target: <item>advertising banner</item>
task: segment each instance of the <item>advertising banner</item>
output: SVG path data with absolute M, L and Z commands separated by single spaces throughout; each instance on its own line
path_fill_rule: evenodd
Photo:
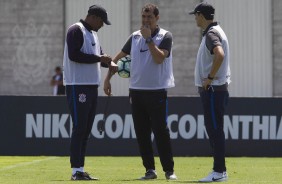
M 65 96 L 0 96 L 0 155 L 69 155 L 69 147 L 72 128 L 72 121 L 68 110 Z M 255 156 L 278 157 L 282 156 L 282 136 L 281 109 L 282 99 L 278 98 L 230 98 L 226 113 L 224 117 L 226 145 L 226 156 Z M 98 156 L 134 156 L 139 155 L 138 149 L 128 97 L 98 97 L 98 104 L 97 113 L 89 139 L 87 154 Z M 200 98 L 196 97 L 168 97 L 168 115 L 167 122 L 170 132 L 172 142 L 173 150 L 175 156 L 209 156 L 211 152 L 208 139 L 204 125 L 204 118 Z M 104 131 L 100 135 L 99 128 L 102 126 Z M 109 105 L 106 112 L 104 112 L 107 102 Z M 152 134 L 152 139 L 154 142 L 154 137 Z

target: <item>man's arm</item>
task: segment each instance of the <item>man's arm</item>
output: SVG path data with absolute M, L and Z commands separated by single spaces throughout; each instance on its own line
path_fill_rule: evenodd
M 214 57 L 212 66 L 209 76 L 210 78 L 214 78 L 222 63 L 225 55 L 223 50 L 221 46 L 217 46 L 213 48 Z
M 142 26 L 140 30 L 141 30 L 141 33 L 144 38 L 145 40 L 146 38 L 146 42 L 148 45 L 148 47 L 150 51 L 154 61 L 158 64 L 162 64 L 165 59 L 169 54 L 170 52 L 168 50 L 159 48 L 156 46 L 151 37 L 151 32 L 150 28 L 146 27 L 147 26 Z
M 168 51 L 163 49 L 159 49 L 154 43 L 155 42 L 150 42 L 152 43 L 148 43 L 148 47 L 150 51 L 154 61 L 158 64 L 162 64 L 164 60 L 168 55 L 169 53 Z
M 204 89 L 207 89 L 207 86 L 211 84 L 213 80 L 223 61 L 224 57 L 224 51 L 222 47 L 222 40 L 218 32 L 217 31 L 212 29 L 212 30 L 207 33 L 206 38 L 206 46 L 210 52 L 210 54 L 214 55 L 213 60 L 212 66 L 210 71 L 209 75 L 204 81 L 203 85 Z
M 79 26 L 77 25 L 73 25 L 75 26 L 70 27 L 67 34 L 67 39 L 68 51 L 69 57 L 72 61 L 80 63 L 89 64 L 97 63 L 98 62 L 107 63 L 112 59 L 108 58 L 110 57 L 105 55 L 100 56 L 92 54 L 87 54 L 80 51 L 81 48 L 83 44 L 83 34 Z
M 204 81 L 203 88 L 207 90 L 208 85 L 211 85 L 212 82 L 223 61 L 225 55 L 222 47 L 221 46 L 217 46 L 213 48 L 214 57 L 210 73 L 209 74 L 208 79 L 207 77 Z
M 108 72 L 105 78 L 104 83 L 104 90 L 105 94 L 109 96 L 112 95 L 111 86 L 110 80 L 111 78 L 114 74 L 115 73 L 110 70 L 108 70 Z M 120 59 L 128 55 L 128 54 L 122 51 L 120 51 L 114 58 L 112 62 L 117 63 L 119 59 Z

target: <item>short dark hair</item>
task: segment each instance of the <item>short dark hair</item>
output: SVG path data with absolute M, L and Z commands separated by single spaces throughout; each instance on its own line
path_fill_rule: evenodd
M 156 16 L 160 15 L 159 14 L 159 9 L 158 8 L 155 4 L 149 3 L 147 5 L 146 3 L 142 9 L 142 12 L 145 12 L 143 11 L 148 12 L 151 10 L 153 10 L 153 14 Z
M 214 15 L 212 15 L 205 13 L 200 12 L 197 14 L 202 14 L 206 20 L 214 20 Z
M 55 71 L 61 71 L 61 67 L 60 66 L 56 66 L 55 69 Z

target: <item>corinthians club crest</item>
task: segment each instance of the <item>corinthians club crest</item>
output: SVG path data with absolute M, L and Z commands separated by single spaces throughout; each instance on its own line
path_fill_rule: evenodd
M 32 86 L 42 83 L 45 79 L 49 77 L 49 68 L 50 59 L 47 54 L 46 47 L 46 42 L 48 39 L 49 34 L 50 36 L 50 31 L 47 25 L 42 25 L 44 26 L 39 27 L 35 25 L 35 19 L 29 19 L 26 25 L 22 27 L 16 25 L 12 30 L 13 39 L 11 41 L 16 46 L 15 50 L 15 54 L 12 59 L 13 69 L 13 74 L 14 80 L 19 82 L 24 85 L 26 85 L 32 88 Z
M 80 95 L 79 93 L 79 102 L 83 103 L 86 102 L 86 94 L 81 93 Z

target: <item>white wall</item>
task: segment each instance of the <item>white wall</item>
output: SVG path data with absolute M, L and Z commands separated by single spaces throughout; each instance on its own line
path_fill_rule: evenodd
M 231 51 L 231 70 L 232 74 L 231 78 L 232 82 L 230 86 L 230 96 L 257 97 L 273 97 L 273 79 L 272 42 L 272 21 L 271 0 L 206 0 L 215 6 L 216 11 L 215 20 L 219 21 L 228 37 Z M 109 12 L 109 18 L 113 25 L 109 26 L 105 25 L 98 33 L 104 52 L 112 56 L 114 56 L 122 47 L 130 34 L 130 22 L 132 18 L 130 14 L 130 0 L 86 0 L 82 1 L 72 0 L 66 0 L 66 28 L 80 19 L 84 19 L 86 15 L 89 6 L 95 4 L 100 4 Z M 117 75 L 112 78 L 112 89 L 115 96 L 128 95 L 128 80 L 120 78 Z M 180 12 L 178 16 L 184 16 L 189 20 L 195 19 L 192 17 L 188 17 Z M 103 90 L 103 83 L 99 90 L 99 95 L 104 95 Z M 141 9 L 135 3 L 132 8 Z M 174 95 L 181 94 L 182 91 L 175 91 Z M 102 80 L 103 79 L 107 70 L 103 70 Z M 193 81 L 192 75 L 186 80 Z M 182 27 L 179 27 L 179 31 L 184 31 Z M 174 66 L 174 68 L 178 68 L 182 69 L 183 67 Z M 165 4 L 159 4 L 162 6 L 170 6 Z M 180 59 L 175 56 L 174 59 L 176 60 Z M 187 9 L 194 9 L 188 6 Z M 189 23 L 189 26 L 196 26 Z M 177 76 L 180 79 L 185 77 Z M 179 39 L 175 36 L 174 40 Z M 165 7 L 161 9 L 165 11 Z M 179 66 L 183 66 L 182 62 Z M 190 85 L 194 89 L 194 85 Z M 166 18 L 166 15 L 161 16 Z M 179 74 L 179 71 L 174 72 Z M 188 83 L 185 80 L 184 84 Z
M 121 50 L 123 46 L 130 34 L 130 0 L 120 0 L 116 1 L 112 0 L 85 0 L 81 1 L 73 0 L 66 0 L 66 18 L 65 23 L 66 31 L 69 26 L 73 24 L 86 17 L 89 6 L 96 4 L 103 6 L 107 10 L 109 19 L 112 25 L 105 25 L 98 32 L 100 42 L 105 53 L 113 57 Z M 111 79 L 113 95 L 117 96 L 124 95 L 128 94 L 128 79 L 120 78 L 117 74 Z M 101 85 L 99 89 L 99 95 L 104 97 L 103 86 L 103 81 L 108 69 L 102 69 L 102 78 Z
M 272 67 L 273 62 L 272 59 L 272 13 L 271 0 L 206 0 L 215 6 L 216 11 L 215 14 L 215 20 L 219 21 L 225 32 L 229 40 L 231 55 L 231 72 L 232 70 L 231 78 L 232 82 L 230 86 L 230 96 L 259 97 L 272 97 L 273 93 L 272 76 L 273 76 Z

